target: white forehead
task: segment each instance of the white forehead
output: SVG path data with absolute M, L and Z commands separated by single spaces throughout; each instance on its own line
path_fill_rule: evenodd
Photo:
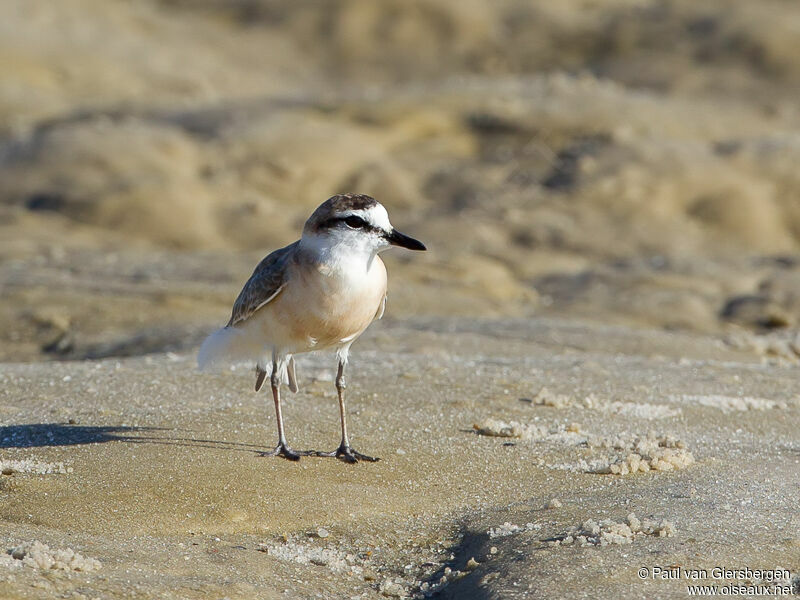
M 391 231 L 393 228 L 389 220 L 388 212 L 386 210 L 380 203 L 376 203 L 375 205 L 367 209 L 351 210 L 342 213 L 342 216 L 348 216 L 352 215 L 359 216 L 372 226 L 379 228 L 385 231 Z

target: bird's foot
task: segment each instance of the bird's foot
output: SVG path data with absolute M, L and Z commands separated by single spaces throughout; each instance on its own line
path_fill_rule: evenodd
M 317 452 L 316 455 L 323 457 L 334 457 L 349 463 L 355 463 L 361 460 L 371 462 L 376 462 L 380 460 L 379 458 L 366 455 L 356 451 L 348 445 L 341 444 L 335 451 L 327 452 Z
M 301 456 L 307 456 L 315 453 L 311 451 L 298 451 L 291 448 L 284 443 L 280 443 L 271 451 L 259 453 L 262 456 L 281 456 L 289 460 L 296 461 L 300 460 Z

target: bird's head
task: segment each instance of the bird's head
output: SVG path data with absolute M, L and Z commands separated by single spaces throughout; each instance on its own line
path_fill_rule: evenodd
M 425 244 L 400 232 L 391 225 L 386 209 L 372 197 L 360 194 L 340 194 L 330 198 L 317 208 L 305 224 L 301 243 L 331 248 L 337 246 L 348 248 L 355 252 L 365 252 L 373 255 L 393 246 L 398 246 L 413 250 L 426 250 Z

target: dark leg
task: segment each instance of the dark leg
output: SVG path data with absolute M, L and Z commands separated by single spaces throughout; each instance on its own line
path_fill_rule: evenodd
M 342 437 L 340 445 L 338 449 L 332 452 L 319 453 L 320 456 L 330 456 L 340 458 L 346 462 L 353 463 L 362 460 L 376 462 L 380 459 L 359 453 L 351 448 L 347 432 L 344 392 L 346 388 L 346 384 L 344 376 L 344 362 L 339 361 L 337 376 L 335 383 L 339 402 Z
M 272 451 L 261 454 L 267 456 L 273 456 L 275 455 L 282 456 L 290 460 L 299 460 L 302 455 L 307 455 L 311 452 L 299 452 L 292 449 L 287 444 L 284 432 L 280 398 L 280 380 L 277 365 L 277 361 L 273 359 L 273 368 L 271 378 L 271 385 L 276 414 L 279 440 L 276 448 Z

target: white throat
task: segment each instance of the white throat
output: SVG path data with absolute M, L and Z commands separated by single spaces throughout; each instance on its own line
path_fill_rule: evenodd
M 355 275 L 369 271 L 376 255 L 383 248 L 375 243 L 371 236 L 349 232 L 344 235 L 304 235 L 300 241 L 299 248 L 304 259 L 314 262 L 332 272 Z

